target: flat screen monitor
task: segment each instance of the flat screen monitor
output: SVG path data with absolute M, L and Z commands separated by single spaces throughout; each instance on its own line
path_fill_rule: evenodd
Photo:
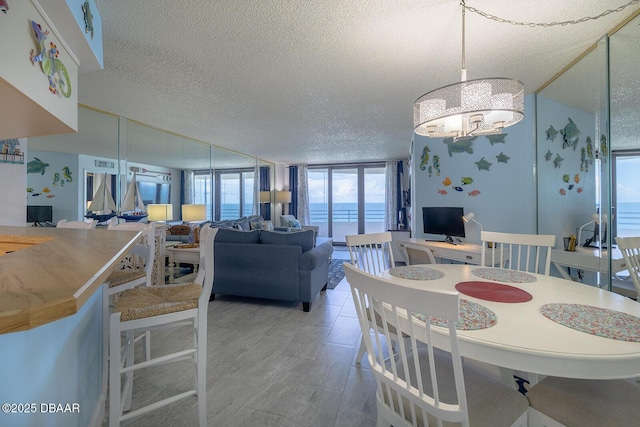
M 29 223 L 39 224 L 45 222 L 53 222 L 52 210 L 52 206 L 45 206 L 27 205 L 27 217 L 26 221 Z
M 464 219 L 463 219 L 464 211 L 462 207 L 422 207 L 423 219 L 423 230 L 425 234 L 446 235 L 445 241 L 453 243 L 452 237 L 465 237 Z
M 145 205 L 152 204 L 170 204 L 170 183 L 158 183 L 139 181 L 137 183 L 139 192 L 143 202 Z

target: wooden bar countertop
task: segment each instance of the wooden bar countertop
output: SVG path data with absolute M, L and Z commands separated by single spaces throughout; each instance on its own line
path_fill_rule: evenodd
M 119 262 L 131 249 L 140 237 L 140 232 L 99 229 L 80 229 L 33 227 L 18 227 L 0 226 L 0 334 L 26 330 L 72 315 L 78 311 L 117 266 Z

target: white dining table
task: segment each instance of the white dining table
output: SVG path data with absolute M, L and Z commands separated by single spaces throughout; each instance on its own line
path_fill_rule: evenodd
M 625 313 L 640 318 L 640 303 L 611 292 L 555 277 L 528 273 L 536 279 L 530 283 L 517 283 L 480 278 L 472 272 L 475 268 L 485 270 L 489 267 L 458 264 L 431 264 L 417 267 L 431 269 L 444 273 L 444 277 L 432 280 L 416 280 L 394 276 L 387 270 L 380 275 L 403 286 L 452 291 L 459 282 L 482 281 L 509 285 L 528 292 L 532 298 L 526 302 L 509 303 L 489 301 L 460 293 L 460 298 L 477 303 L 491 310 L 497 317 L 497 324 L 484 329 L 468 330 L 458 330 L 461 356 L 501 367 L 525 372 L 571 378 L 594 379 L 640 378 L 640 342 L 625 341 L 596 335 L 571 328 L 548 318 L 539 311 L 542 306 L 551 303 L 580 304 Z M 433 341 L 435 346 L 448 351 L 447 328 L 437 326 Z M 640 336 L 640 327 L 636 335 Z

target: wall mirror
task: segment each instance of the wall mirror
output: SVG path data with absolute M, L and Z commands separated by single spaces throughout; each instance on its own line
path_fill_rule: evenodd
M 91 201 L 102 176 L 107 174 L 114 200 L 120 211 L 133 177 L 145 203 L 171 203 L 174 220 L 181 220 L 181 204 L 207 204 L 207 219 L 220 219 L 222 215 L 235 218 L 260 212 L 259 195 L 260 170 L 272 179 L 270 183 L 273 189 L 274 167 L 271 163 L 147 126 L 130 120 L 79 106 L 79 131 L 74 134 L 29 138 L 28 153 L 31 159 L 35 156 L 48 166 L 45 174 L 28 174 L 28 185 L 35 195 L 28 203 L 53 205 L 55 218 L 80 219 L 86 214 L 87 202 Z M 65 188 L 58 181 L 54 186 L 55 172 L 62 178 L 67 169 L 76 182 L 64 181 Z
M 575 234 L 578 251 L 591 251 L 597 259 L 594 271 L 577 268 L 563 268 L 572 279 L 607 289 L 616 288 L 616 284 L 628 274 L 620 261 L 621 256 L 615 245 L 615 236 L 640 236 L 640 190 L 635 184 L 640 178 L 640 123 L 636 117 L 640 101 L 636 94 L 639 83 L 637 73 L 640 63 L 636 41 L 640 35 L 640 18 L 637 14 L 598 42 L 596 46 L 577 61 L 555 80 L 538 92 L 536 99 L 537 137 L 538 232 L 542 234 L 555 234 L 558 240 Z M 566 140 L 567 131 L 574 136 L 578 135 L 576 148 Z M 559 240 L 558 250 L 564 250 L 563 240 Z
M 610 155 L 608 145 L 600 140 L 608 140 L 607 65 L 607 37 L 601 41 L 557 78 L 536 94 L 536 110 L 538 210 L 538 234 L 556 234 L 556 250 L 564 250 L 566 241 L 568 249 L 578 248 L 576 252 L 592 250 L 594 271 L 581 270 L 567 266 L 555 266 L 558 274 L 591 284 L 608 286 L 606 278 L 609 270 L 605 251 L 596 251 L 610 242 L 610 236 L 605 237 L 609 195 L 608 184 L 607 161 Z M 558 256 L 573 256 L 562 253 Z

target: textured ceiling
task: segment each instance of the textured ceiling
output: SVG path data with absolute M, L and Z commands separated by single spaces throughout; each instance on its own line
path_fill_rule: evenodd
M 104 69 L 79 76 L 79 103 L 202 141 L 275 162 L 290 163 L 310 163 L 364 161 L 406 158 L 412 136 L 413 101 L 425 92 L 459 80 L 461 61 L 461 18 L 458 0 L 346 0 L 232 1 L 192 0 L 184 3 L 167 0 L 142 1 L 95 0 L 103 18 Z M 510 77 L 523 81 L 526 93 L 532 93 L 640 6 L 636 4 L 600 19 L 581 24 L 546 28 L 531 28 L 499 23 L 467 11 L 467 78 Z M 620 6 L 626 0 L 568 0 L 543 2 L 536 0 L 468 0 L 466 4 L 504 18 L 520 21 L 561 21 L 596 15 L 606 9 Z

